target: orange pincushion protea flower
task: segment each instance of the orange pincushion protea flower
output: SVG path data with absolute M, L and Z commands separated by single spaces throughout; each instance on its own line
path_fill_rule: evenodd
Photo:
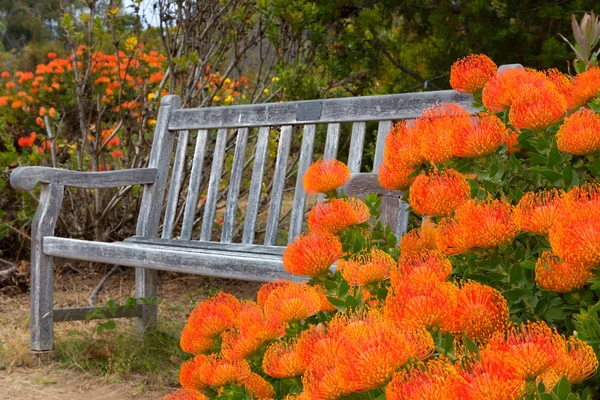
M 406 256 L 420 253 L 425 250 L 437 250 L 436 235 L 435 231 L 436 227 L 435 223 L 429 218 L 425 218 L 420 228 L 415 228 L 403 235 L 400 241 L 400 250 L 401 254 Z
M 575 76 L 573 80 L 573 85 L 568 98 L 568 109 L 575 109 L 585 105 L 592 100 L 597 97 L 600 90 L 600 67 L 592 67 L 586 71 Z
M 519 202 L 514 211 L 514 219 L 521 229 L 527 232 L 547 236 L 549 230 L 557 217 L 565 192 L 554 189 L 537 193 L 529 192 L 524 195 Z
M 421 173 L 410 187 L 410 195 L 408 201 L 411 207 L 420 215 L 435 216 L 447 216 L 457 208 L 463 204 L 468 200 L 471 189 L 466 177 L 455 170 L 451 169 L 447 169 L 442 171 L 435 170 L 427 174 Z
M 180 389 L 162 398 L 162 400 L 204 400 L 208 398 L 205 395 L 199 392 L 194 392 L 184 389 Z
M 275 391 L 272 385 L 259 375 L 255 373 L 251 373 L 249 376 L 242 381 L 242 384 L 248 392 L 248 393 L 256 398 L 261 400 L 266 399 L 273 399 L 275 396 Z
M 402 168 L 397 165 L 391 164 L 384 160 L 380 166 L 378 173 L 378 181 L 381 186 L 382 187 L 389 190 L 405 190 L 411 185 L 415 178 L 410 176 L 416 170 L 412 168 Z
M 374 319 L 366 321 L 359 321 L 351 323 L 345 330 L 340 339 L 339 350 L 337 361 L 336 372 L 347 385 L 348 389 L 352 391 L 364 391 L 376 388 L 390 380 L 394 372 L 404 365 L 409 359 L 411 350 L 404 337 L 397 332 L 396 328 L 384 321 Z
M 399 327 L 399 333 L 406 339 L 409 349 L 410 357 L 415 358 L 422 361 L 430 357 L 433 353 L 435 349 L 435 344 L 431 333 L 424 327 Z M 393 325 L 397 328 L 399 326 Z
M 336 236 L 329 234 L 302 234 L 289 244 L 283 254 L 283 265 L 285 270 L 291 274 L 314 277 L 321 275 L 329 270 L 330 266 L 333 265 L 342 254 L 342 245 L 340 241 Z
M 503 199 L 492 200 L 488 199 L 483 201 L 470 200 L 455 211 L 454 218 L 442 220 L 438 226 L 438 245 L 445 254 L 460 254 L 455 251 L 463 251 L 469 248 L 489 248 L 506 245 L 512 241 L 520 231 L 519 227 L 513 217 L 513 207 Z
M 183 363 L 180 368 L 179 378 L 181 386 L 192 393 L 206 388 L 206 384 L 200 380 L 196 373 L 201 366 L 206 362 L 208 357 L 204 355 L 198 355 L 194 357 L 194 358 Z
M 327 296 L 328 296 L 325 292 L 325 288 L 321 285 L 317 285 L 313 286 L 319 295 L 321 302 L 321 307 L 320 311 L 323 312 L 334 312 L 337 310 L 335 306 L 328 300 Z
M 532 70 L 520 68 L 511 68 L 496 73 L 487 83 L 484 88 L 482 94 L 482 101 L 486 109 L 494 114 L 509 109 L 514 101 L 525 85 L 543 85 L 548 83 L 548 79 L 544 73 Z
M 302 382 L 306 399 L 317 400 L 336 400 L 350 394 L 352 391 L 338 374 L 336 368 L 336 362 L 332 359 L 320 359 L 308 367 L 302 378 Z
M 189 324 L 184 327 L 180 340 L 180 346 L 183 351 L 190 354 L 199 354 L 206 353 L 210 351 L 214 344 L 213 339 L 203 336 L 203 332 L 195 327 L 194 325 L 189 325 Z
M 487 56 L 483 54 L 471 54 L 469 56 L 459 59 L 451 66 L 450 73 L 450 84 L 452 88 L 461 93 L 474 93 L 481 92 L 488 81 L 496 74 L 497 68 L 496 64 Z
M 239 302 L 234 296 L 222 292 L 217 295 L 203 301 L 193 310 L 188 319 L 188 323 L 196 334 L 206 338 L 215 338 L 232 326 L 236 315 L 242 307 Z
M 320 160 L 312 164 L 307 170 L 303 178 L 303 182 L 304 190 L 308 193 L 328 193 L 346 184 L 350 178 L 350 170 L 342 161 L 335 160 Z
M 341 271 L 343 277 L 350 284 L 356 286 L 365 286 L 374 283 L 380 282 L 389 278 L 391 270 L 395 263 L 393 258 L 389 254 L 377 249 L 372 249 L 370 253 L 355 255 L 348 260 L 339 260 L 338 267 Z
M 458 376 L 451 376 L 450 381 L 448 385 L 451 393 L 451 398 L 456 399 L 483 400 L 483 399 L 496 400 L 516 400 L 521 398 L 525 394 L 526 386 L 526 382 L 519 375 L 515 369 L 502 362 L 502 360 L 481 358 L 482 360 L 458 369 Z
M 234 325 L 241 333 L 257 339 L 263 342 L 271 341 L 285 335 L 285 326 L 281 321 L 274 317 L 267 319 L 261 307 L 255 303 L 250 301 L 246 301 L 242 303 L 242 308 L 236 319 Z
M 560 258 L 550 252 L 544 252 L 537 261 L 535 271 L 535 279 L 537 284 L 541 287 L 549 291 L 564 293 L 568 293 L 579 289 L 585 286 L 590 279 L 594 276 L 589 266 L 561 261 Z
M 573 88 L 573 84 L 569 77 L 555 68 L 551 68 L 543 72 L 546 74 L 547 78 L 563 96 L 568 99 L 568 95 L 569 96 Z
M 563 152 L 576 155 L 585 155 L 594 153 L 600 151 L 600 135 L 597 133 L 600 132 L 600 115 L 589 109 L 582 109 L 569 117 L 567 117 L 556 134 L 558 149 Z
M 481 157 L 489 154 L 501 146 L 508 133 L 508 129 L 500 119 L 492 114 L 483 113 L 476 117 L 465 117 L 463 123 L 454 124 L 451 134 L 453 143 L 453 154 L 458 157 Z
M 416 287 L 419 282 L 437 281 L 441 282 L 445 281 L 450 275 L 452 271 L 452 266 L 449 259 L 439 251 L 431 250 L 425 250 L 420 253 L 410 254 L 402 254 L 398 261 L 397 268 L 392 271 L 390 278 L 393 289 L 404 285 L 408 282 Z
M 506 146 L 506 153 L 516 153 L 521 152 L 523 148 L 519 145 L 519 140 L 518 142 L 519 135 L 517 132 L 511 131 L 503 140 L 503 145 L 505 142 Z
M 268 375 L 275 378 L 289 378 L 301 375 L 303 374 L 306 368 L 302 358 L 295 349 L 295 344 L 280 342 L 276 342 L 268 347 L 264 355 L 262 364 L 264 372 Z
M 454 157 L 454 147 L 453 138 L 451 133 L 457 124 L 464 124 L 469 117 L 469 113 L 463 108 L 456 104 L 442 103 L 423 111 L 422 116 L 415 121 L 415 126 L 414 130 L 421 136 L 421 152 L 424 158 L 432 163 L 444 163 L 450 160 Z
M 293 282 L 285 280 L 279 280 L 277 281 L 269 282 L 261 285 L 260 289 L 257 293 L 257 302 L 260 307 L 264 307 L 265 304 L 271 292 L 277 288 L 290 284 L 293 284 Z
M 571 384 L 577 384 L 595 375 L 598 369 L 598 359 L 593 349 L 590 345 L 583 341 L 574 337 L 570 337 L 566 343 L 563 349 L 560 353 L 554 365 L 541 375 L 541 379 L 544 383 L 547 389 L 553 388 L 564 375 Z
M 507 302 L 500 292 L 489 286 L 474 282 L 470 282 L 463 285 L 458 292 L 457 297 L 457 302 L 451 320 L 454 325 L 453 329 L 457 336 L 462 336 L 463 333 L 472 340 L 479 342 L 484 342 L 493 334 L 498 331 L 505 329 L 508 323 L 509 313 Z
M 549 233 L 550 244 L 554 252 L 563 260 L 571 263 L 595 266 L 600 263 L 600 210 L 597 206 L 596 201 L 591 201 L 587 204 L 569 200 L 571 193 L 570 191 L 564 204 L 561 208 L 553 226 Z
M 319 312 L 321 308 L 321 301 L 318 292 L 312 287 L 305 284 L 290 284 L 276 289 L 272 292 L 264 306 L 264 312 L 268 319 L 275 319 L 284 322 L 299 321 L 307 318 Z
M 337 355 L 340 334 L 344 329 L 326 328 L 322 325 L 312 325 L 307 329 L 302 332 L 296 344 L 296 352 L 302 360 L 303 364 L 307 366 L 311 365 L 315 359 L 322 361 L 324 358 L 331 359 L 335 359 Z
M 454 398 L 450 392 L 447 383 L 457 373 L 453 365 L 445 359 L 437 359 L 429 361 L 425 364 L 418 364 L 413 368 L 401 370 L 394 375 L 386 390 L 386 400 L 453 400 Z
M 308 225 L 310 232 L 317 234 L 329 233 L 335 235 L 354 225 L 366 222 L 370 216 L 370 212 L 364 202 L 355 198 L 345 199 L 339 199 L 335 198 L 324 202 L 317 203 L 308 214 Z
M 556 362 L 560 353 L 564 348 L 564 340 L 543 322 L 528 322 L 518 328 L 512 327 L 505 332 L 497 332 L 490 339 L 487 345 L 480 353 L 481 359 L 497 360 L 506 366 L 514 368 L 516 375 L 522 379 L 529 380 L 538 377 Z
M 245 360 L 235 361 L 229 361 L 215 354 L 212 354 L 205 359 L 205 362 L 198 366 L 194 376 L 205 385 L 208 386 L 220 387 L 241 381 L 249 376 L 251 372 L 250 367 Z
M 231 361 L 236 361 L 245 359 L 251 356 L 261 348 L 265 341 L 258 337 L 248 332 L 242 332 L 235 330 L 226 331 L 222 336 L 221 352 L 224 358 Z
M 406 121 L 402 121 L 394 125 L 386 137 L 383 160 L 384 164 L 396 168 L 406 170 L 412 170 L 424 162 L 425 160 L 421 152 L 421 137 L 413 127 L 409 127 Z
M 567 103 L 565 98 L 553 85 L 549 83 L 545 85 L 528 85 L 521 89 L 521 94 L 516 97 L 512 103 L 509 114 L 509 119 L 512 125 L 518 129 L 527 129 L 535 131 L 542 131 L 563 117 L 567 109 Z

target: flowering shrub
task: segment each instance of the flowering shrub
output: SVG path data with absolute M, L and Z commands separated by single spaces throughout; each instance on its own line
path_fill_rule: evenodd
M 298 237 L 283 253 L 285 271 L 312 278 L 307 283 L 277 282 L 262 285 L 256 300 L 239 302 L 223 292 L 200 303 L 190 316 L 181 339 L 182 348 L 194 356 L 181 367 L 181 389 L 166 399 L 240 398 L 333 399 L 456 399 L 587 398 L 599 388 L 592 378 L 598 370 L 598 306 L 585 311 L 599 299 L 595 291 L 585 289 L 600 261 L 600 161 L 595 159 L 600 82 L 593 68 L 572 79 L 553 70 L 510 69 L 498 72 L 494 63 L 484 55 L 471 55 L 452 66 L 451 81 L 456 90 L 474 94 L 479 110 L 474 116 L 456 104 L 440 104 L 424 111 L 417 121 L 397 124 L 388 135 L 378 181 L 388 190 L 404 190 L 413 212 L 424 219 L 398 241 L 378 220 L 379 199 L 373 194 L 362 200 L 347 198 L 339 189 L 351 176 L 340 162 L 318 161 L 307 171 L 303 182 L 307 191 L 328 194 L 308 214 L 309 232 Z

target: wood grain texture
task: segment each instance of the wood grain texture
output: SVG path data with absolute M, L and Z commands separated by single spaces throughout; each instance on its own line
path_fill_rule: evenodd
M 252 244 L 254 241 L 258 211 L 262 189 L 262 183 L 270 130 L 270 127 L 260 127 L 256 145 L 251 185 L 249 191 L 242 241 L 245 244 Z
M 215 217 L 217 201 L 219 193 L 223 165 L 227 141 L 228 129 L 218 129 L 211 168 L 208 188 L 206 198 L 204 205 L 204 212 L 200 236 L 200 240 L 211 241 L 212 233 L 212 227 Z
M 233 239 L 233 232 L 237 214 L 239 193 L 245 158 L 249 129 L 247 128 L 239 128 L 237 135 L 234 156 L 228 188 L 228 195 L 226 208 L 222 230 L 221 241 L 225 243 L 230 243 Z
M 363 151 L 366 126 L 365 122 L 355 122 L 352 127 L 352 131 L 351 138 L 349 154 L 348 159 L 348 167 L 352 173 L 359 173 L 361 168 L 362 157 Z
M 193 240 L 189 241 L 136 237 L 132 237 L 125 240 L 127 242 L 139 243 L 152 245 L 179 248 L 177 247 L 192 249 L 218 251 L 224 253 L 230 252 L 234 253 L 261 254 L 277 256 L 281 256 L 286 248 L 282 246 L 270 246 L 255 244 L 227 243 L 219 242 L 213 242 L 197 241 Z
M 339 143 L 340 129 L 340 123 L 330 123 L 327 128 L 327 132 L 323 156 L 323 160 L 332 160 L 337 158 L 338 147 Z M 321 193 L 318 195 L 317 200 L 319 203 L 325 199 L 325 195 Z
M 304 125 L 303 136 L 297 174 L 295 190 L 290 221 L 290 226 L 288 234 L 288 243 L 293 241 L 301 232 L 304 219 L 304 213 L 306 198 L 306 194 L 304 190 L 302 180 L 305 173 L 312 161 L 316 125 Z
M 233 255 L 229 252 L 224 254 L 217 251 L 184 249 L 179 249 L 126 242 L 110 243 L 85 241 L 81 240 L 53 237 L 47 237 L 44 242 L 43 250 L 45 255 L 54 256 L 58 254 L 65 258 L 111 264 L 117 263 L 124 266 L 139 267 L 175 272 L 196 274 L 208 276 L 264 282 L 282 279 L 297 281 L 305 280 L 303 278 L 286 273 L 283 269 L 281 257 L 277 256 L 242 253 L 238 255 Z
M 167 201 L 163 223 L 163 227 L 161 236 L 164 238 L 171 238 L 174 226 L 177 208 L 183 177 L 183 170 L 185 163 L 185 159 L 188 142 L 189 131 L 185 130 L 179 132 L 177 147 L 172 169 L 170 186 L 167 197 Z
M 137 304 L 134 308 L 130 309 L 124 306 L 118 306 L 114 313 L 108 313 L 101 307 L 88 307 L 66 308 L 58 308 L 53 310 L 53 316 L 54 322 L 83 321 L 87 320 L 104 319 L 129 318 L 136 317 L 141 317 L 143 312 L 143 305 Z M 89 314 L 96 310 L 103 310 L 103 318 L 95 316 L 88 319 Z
M 42 250 L 44 238 L 53 234 L 60 211 L 64 194 L 64 186 L 56 184 L 42 184 L 38 207 L 32 223 L 31 240 L 30 289 L 30 351 L 51 351 L 53 347 L 53 311 L 54 257 L 44 254 Z
M 384 121 L 380 121 L 378 127 L 374 159 L 372 171 L 374 173 L 378 173 L 380 165 L 383 160 L 383 156 L 385 147 L 385 141 L 388 134 L 392 127 L 393 122 L 389 120 Z
M 396 232 L 396 237 L 400 238 L 407 233 L 408 229 L 409 217 L 410 213 L 408 209 L 409 209 L 409 204 L 404 201 L 400 201 L 400 207 L 398 221 L 398 226 Z
M 199 196 L 199 192 L 203 173 L 204 160 L 208 135 L 208 130 L 199 130 L 197 134 L 196 142 L 190 175 L 190 180 L 188 186 L 188 193 L 187 193 L 181 232 L 181 239 L 186 240 L 190 240 L 191 239 Z
M 399 198 L 403 195 L 402 191 L 389 190 L 381 187 L 377 178 L 377 174 L 371 173 L 359 173 L 357 174 L 352 174 L 351 178 L 346 184 L 343 189 L 348 195 L 357 196 L 362 196 L 373 193 L 383 196 L 387 196 Z
M 297 116 L 297 111 L 301 104 L 306 102 L 293 102 L 275 103 L 222 107 L 214 107 L 194 109 L 186 109 L 175 111 L 169 124 L 169 128 L 173 130 L 192 129 L 200 129 L 232 127 L 248 127 L 345 122 L 391 120 L 407 119 L 419 117 L 423 109 L 430 107 L 440 102 L 456 102 L 471 112 L 477 112 L 472 107 L 473 99 L 471 95 L 458 93 L 452 90 L 441 91 L 347 98 L 319 100 L 323 104 L 318 119 L 298 121 Z
M 276 244 L 279 225 L 279 221 L 285 184 L 285 179 L 287 171 L 287 162 L 289 155 L 292 138 L 292 126 L 282 126 L 278 146 L 278 150 L 273 178 L 268 215 L 264 244 L 268 246 L 272 246 Z
M 46 167 L 39 167 L 20 167 L 13 170 L 10 176 L 10 182 L 13 187 L 18 190 L 33 190 L 38 183 L 53 184 L 57 184 L 65 186 L 90 189 L 101 188 L 113 188 L 123 186 L 142 184 L 151 184 L 155 182 L 157 175 L 157 168 L 151 168 L 131 169 L 114 171 L 94 172 L 82 172 Z

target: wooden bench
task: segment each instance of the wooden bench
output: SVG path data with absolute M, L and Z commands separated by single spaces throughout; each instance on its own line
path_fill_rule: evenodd
M 376 173 L 383 157 L 385 138 L 394 121 L 419 117 L 423 109 L 441 102 L 456 102 L 471 111 L 472 97 L 451 91 L 433 92 L 196 109 L 182 109 L 178 96 L 164 96 L 159 111 L 148 167 L 140 169 L 90 173 L 39 167 L 20 167 L 11 173 L 11 183 L 16 189 L 32 190 L 37 184 L 41 185 L 39 205 L 32 226 L 31 265 L 31 352 L 47 352 L 53 349 L 53 322 L 85 319 L 92 307 L 55 309 L 53 305 L 54 257 L 135 267 L 135 298 L 157 298 L 157 270 L 257 281 L 295 278 L 283 272 L 281 256 L 285 247 L 277 244 L 284 227 L 280 223 L 284 193 L 293 199 L 286 222 L 288 243 L 300 234 L 305 224 L 307 198 L 302 186 L 302 176 L 315 158 L 336 158 L 339 143 L 349 144 L 347 162 L 353 176 L 346 189 L 349 194 L 359 196 L 373 191 L 382 195 L 383 219 L 400 235 L 407 230 L 408 219 L 406 205 L 399 200 L 401 193 L 382 190 L 377 184 Z M 58 237 L 54 233 L 65 187 L 92 189 L 112 188 L 130 185 L 144 185 L 135 238 L 115 243 L 97 242 Z M 140 302 L 134 310 L 121 308 L 114 317 L 136 317 L 139 330 L 156 324 L 157 306 Z M 245 214 L 241 222 L 237 219 L 242 175 L 252 163 L 252 171 L 244 176 L 251 179 L 247 193 Z M 270 141 L 277 141 L 277 156 L 271 157 L 270 182 L 263 182 Z M 214 224 L 218 202 L 225 209 L 220 237 L 215 237 Z M 371 173 L 360 173 L 364 148 L 374 151 L 373 166 L 363 166 Z M 263 240 L 257 243 L 257 216 L 267 214 Z M 314 155 L 316 134 L 326 135 L 322 155 Z M 291 163 L 290 147 L 293 140 L 301 138 L 300 150 Z M 209 176 L 205 200 L 201 198 L 200 187 L 203 176 Z M 223 169 L 225 154 L 232 151 L 233 160 L 229 169 Z M 367 135 L 367 126 L 378 126 L 376 135 Z M 262 202 L 268 200 L 268 210 L 258 210 L 262 192 Z M 236 230 L 241 234 L 241 243 L 233 243 Z M 375 143 L 366 143 L 365 137 L 374 137 Z M 286 181 L 293 186 L 286 189 Z

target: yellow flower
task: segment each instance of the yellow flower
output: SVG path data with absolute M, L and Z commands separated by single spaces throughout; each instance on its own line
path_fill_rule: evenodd
M 221 99 L 221 97 L 219 96 L 214 96 L 213 99 L 215 101 L 220 101 Z
M 225 103 L 230 104 L 228 103 L 233 103 L 235 100 L 236 99 L 232 96 L 230 95 L 226 97 L 224 101 Z
M 149 121 L 148 119 L 148 124 L 149 126 L 153 126 L 156 125 L 156 120 L 154 119 L 150 119 Z
M 224 80 L 224 84 L 227 85 L 229 85 L 231 83 L 231 79 L 227 78 Z
M 272 82 L 277 82 L 281 79 L 280 78 L 276 76 L 272 78 Z
M 270 92 L 268 88 L 265 88 L 263 91 L 264 94 L 269 94 L 269 92 Z
M 136 48 L 138 44 L 138 40 L 136 37 L 132 36 L 127 39 L 125 45 L 126 50 L 131 51 L 132 51 Z
M 155 93 L 149 93 L 147 96 L 148 101 L 152 101 L 156 96 Z

